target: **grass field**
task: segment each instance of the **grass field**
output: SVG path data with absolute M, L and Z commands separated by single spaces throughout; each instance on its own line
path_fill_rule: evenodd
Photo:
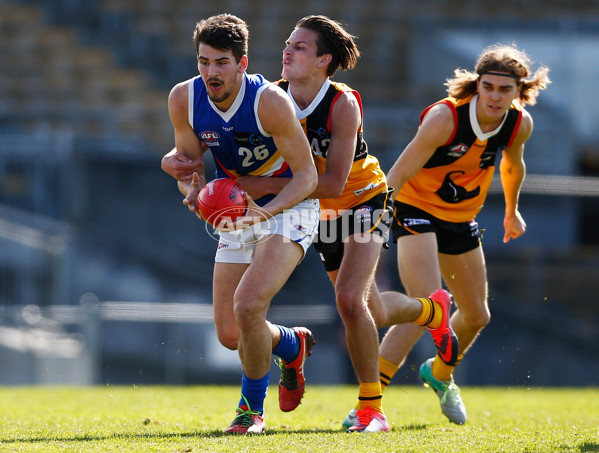
M 232 420 L 239 393 L 239 387 L 214 386 L 164 387 L 108 386 L 102 387 L 0 387 L 0 452 L 88 452 L 391 452 L 599 452 L 599 389 L 481 388 L 463 388 L 462 392 L 469 414 L 469 422 L 462 426 L 450 424 L 440 412 L 437 399 L 433 392 L 422 387 L 391 386 L 385 394 L 385 409 L 392 428 L 391 432 L 374 434 L 348 434 L 339 429 L 342 419 L 355 402 L 357 387 L 308 387 L 303 404 L 291 413 L 281 413 L 278 408 L 276 387 L 272 387 L 266 401 L 267 434 L 259 436 L 226 436 L 221 432 Z

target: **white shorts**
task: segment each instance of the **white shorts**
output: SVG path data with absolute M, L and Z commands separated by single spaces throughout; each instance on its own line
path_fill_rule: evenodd
M 273 234 L 280 235 L 292 242 L 298 243 L 303 249 L 304 255 L 311 244 L 318 230 L 320 213 L 319 203 L 318 199 L 307 199 L 288 209 L 268 220 L 253 225 L 247 228 L 230 232 L 220 232 L 220 238 L 218 247 L 215 257 L 215 262 L 230 263 L 252 263 L 254 256 L 256 244 L 268 239 Z

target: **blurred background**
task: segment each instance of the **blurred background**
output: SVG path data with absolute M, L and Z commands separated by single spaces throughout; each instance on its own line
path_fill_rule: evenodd
M 167 97 L 172 86 L 197 74 L 192 32 L 198 19 L 226 11 L 244 18 L 250 26 L 249 72 L 260 72 L 273 81 L 279 78 L 283 45 L 298 19 L 309 14 L 325 14 L 345 24 L 357 37 L 362 56 L 356 69 L 334 76 L 360 91 L 365 109 L 365 138 L 386 172 L 415 133 L 422 108 L 445 96 L 444 82 L 457 66 L 471 70 L 481 49 L 497 42 L 514 42 L 534 59 L 533 70 L 542 64 L 550 67 L 552 83 L 531 109 L 536 128 L 525 149 L 528 172 L 519 207 L 529 227 L 526 236 L 503 245 L 503 198 L 497 177 L 479 220 L 487 259 L 492 320 L 455 374 L 459 385 L 589 386 L 599 384 L 599 226 L 599 90 L 599 4 L 594 0 L 381 0 L 374 2 L 350 0 L 308 0 L 293 2 L 263 0 L 0 0 L 0 385 L 160 383 L 170 384 L 239 383 L 240 369 L 237 355 L 219 345 L 212 323 L 211 294 L 212 264 L 216 243 L 184 205 L 173 180 L 160 170 L 160 159 L 173 145 L 173 133 L 167 110 Z M 319 341 L 305 371 L 310 384 L 355 383 L 344 342 L 344 331 L 334 305 L 333 293 L 317 254 L 312 249 L 274 301 L 268 317 L 278 323 L 310 326 Z M 417 384 L 417 366 L 435 352 L 426 333 L 392 383 Z M 382 253 L 376 277 L 381 289 L 400 289 L 393 246 Z

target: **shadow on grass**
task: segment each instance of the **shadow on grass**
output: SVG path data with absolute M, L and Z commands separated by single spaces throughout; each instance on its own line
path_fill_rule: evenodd
M 115 439 L 131 440 L 154 439 L 195 438 L 215 438 L 235 436 L 236 435 L 225 434 L 223 430 L 206 430 L 206 431 L 171 433 L 139 433 L 135 434 L 117 433 L 109 435 L 87 435 L 67 437 L 38 437 L 24 438 L 0 439 L 0 445 L 21 443 L 74 442 L 86 442 L 101 441 Z M 280 428 L 268 428 L 263 435 L 296 434 L 337 434 L 344 433 L 344 429 L 335 429 L 329 428 L 317 429 L 293 429 L 278 427 Z M 426 429 L 428 425 L 418 424 L 412 424 L 399 427 L 393 427 L 390 431 L 413 431 Z M 596 451 L 597 444 L 586 443 L 587 447 L 581 446 L 581 452 Z
M 599 443 L 591 442 L 583 442 L 578 446 L 579 450 L 581 453 L 586 452 L 599 452 Z
M 430 425 L 424 424 L 409 424 L 405 425 L 399 426 L 392 428 L 392 431 L 418 431 L 427 429 Z

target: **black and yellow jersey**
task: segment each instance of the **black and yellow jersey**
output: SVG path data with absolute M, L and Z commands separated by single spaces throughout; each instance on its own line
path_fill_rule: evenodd
M 352 166 L 342 193 L 338 198 L 320 199 L 320 203 L 323 219 L 331 219 L 336 217 L 346 210 L 362 203 L 378 194 L 387 190 L 386 178 L 377 159 L 368 153 L 367 144 L 363 138 L 362 123 L 357 131 L 357 143 Z M 302 110 L 294 103 L 298 117 L 310 143 L 316 167 L 319 174 L 325 174 L 327 154 L 332 133 L 332 112 L 335 104 L 342 94 L 348 92 L 353 94 L 359 103 L 361 112 L 363 117 L 362 101 L 359 93 L 345 84 L 334 82 L 327 79 L 310 105 L 306 109 Z M 288 91 L 289 83 L 285 80 L 278 80 L 277 84 L 292 97 Z
M 446 98 L 426 108 L 422 113 L 420 119 L 421 123 L 426 115 L 433 106 L 441 103 L 450 107 L 454 120 L 454 131 L 447 143 L 437 149 L 420 171 L 403 186 L 396 196 L 397 200 L 421 209 L 442 220 L 453 222 L 466 222 L 473 219 L 483 207 L 494 173 L 496 155 L 511 145 L 516 135 L 522 119 L 522 110 L 518 102 L 514 101 L 508 110 L 501 125 L 493 131 L 482 133 L 476 115 L 476 106 L 477 94 L 464 99 Z

